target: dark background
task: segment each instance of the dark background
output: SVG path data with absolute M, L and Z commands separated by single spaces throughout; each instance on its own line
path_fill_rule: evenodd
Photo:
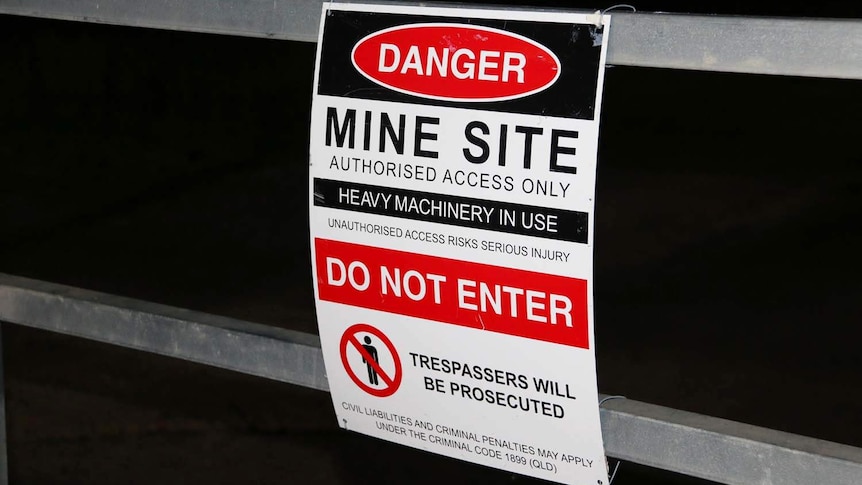
M 862 447 L 862 356 L 858 353 L 861 291 L 858 248 L 862 247 L 862 158 L 858 145 L 861 82 L 613 67 L 607 71 L 602 114 L 596 217 L 596 324 L 599 385 L 602 392 Z M 0 16 L 0 271 L 315 333 L 307 236 L 307 142 L 314 45 Z M 152 355 L 3 324 L 11 478 L 14 483 L 440 483 L 533 483 L 527 479 L 338 431 L 327 394 Z M 737 14 L 855 17 L 851 2 L 786 3 L 770 8 L 751 2 L 657 2 L 638 3 L 639 9 Z M 702 483 L 624 463 L 616 483 Z

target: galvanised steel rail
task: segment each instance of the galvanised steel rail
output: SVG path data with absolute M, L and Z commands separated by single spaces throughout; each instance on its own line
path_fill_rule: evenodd
M 771 18 L 614 12 L 609 38 L 607 63 L 617 65 L 762 74 L 862 79 L 862 20 Z M 0 13 L 121 25 L 316 42 L 322 0 L 0 0 Z
M 319 341 L 316 336 L 157 304 L 8 275 L 0 274 L 0 320 L 177 358 L 325 391 L 328 387 Z M 626 399 L 612 399 L 603 404 L 601 411 L 602 430 L 607 454 L 612 457 L 728 484 L 762 484 L 807 485 L 822 483 L 833 485 L 857 485 L 862 483 L 862 449 L 849 446 Z

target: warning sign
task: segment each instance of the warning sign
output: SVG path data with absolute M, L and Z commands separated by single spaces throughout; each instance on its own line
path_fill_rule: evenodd
M 323 5 L 311 123 L 310 170 L 310 229 L 317 315 L 328 378 L 339 424 L 347 429 L 440 454 L 543 479 L 569 483 L 607 483 L 596 390 L 593 309 L 593 227 L 598 124 L 609 17 L 553 12 L 335 3 Z

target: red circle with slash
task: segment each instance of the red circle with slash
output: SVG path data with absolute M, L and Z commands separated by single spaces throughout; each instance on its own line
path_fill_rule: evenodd
M 360 323 L 350 326 L 344 333 L 340 342 L 340 354 L 343 365 L 348 375 L 355 384 L 367 393 L 377 397 L 388 397 L 395 393 L 400 386 L 403 374 L 400 359 L 396 350 L 390 339 L 378 329 L 368 324 Z M 390 353 L 395 366 L 394 373 L 390 374 L 385 371 L 379 363 L 360 342 L 357 337 L 357 333 L 364 333 L 371 334 L 384 344 L 384 349 Z M 379 377 L 385 387 L 375 388 L 361 379 L 352 367 L 347 355 L 351 346 L 364 358 L 364 364 L 369 366 Z

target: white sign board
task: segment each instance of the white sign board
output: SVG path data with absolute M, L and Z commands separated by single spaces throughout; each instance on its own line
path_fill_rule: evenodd
M 609 18 L 554 12 L 325 3 L 320 32 L 311 125 L 310 168 L 310 224 L 317 314 L 328 380 L 341 427 L 421 449 L 509 471 L 560 482 L 592 484 L 607 483 L 596 388 L 592 299 L 593 269 L 593 219 L 599 113 Z

